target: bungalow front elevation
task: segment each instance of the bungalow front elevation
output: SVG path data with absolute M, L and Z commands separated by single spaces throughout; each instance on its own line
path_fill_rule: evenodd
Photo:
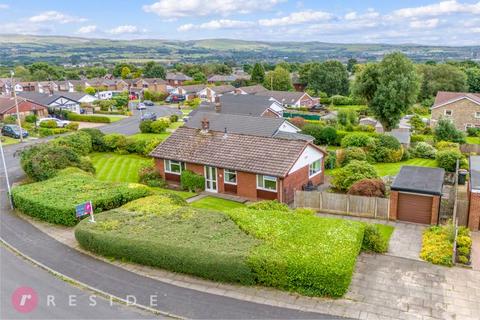
M 205 191 L 231 194 L 254 200 L 260 199 L 277 200 L 288 204 L 294 200 L 294 190 L 300 190 L 307 184 L 320 185 L 324 180 L 324 152 L 308 141 L 257 136 L 216 131 L 209 130 L 209 124 L 206 120 L 200 129 L 182 127 L 175 131 L 172 135 L 153 150 L 151 154 L 155 159 L 155 164 L 160 174 L 166 181 L 179 182 L 182 171 L 189 170 L 205 177 Z

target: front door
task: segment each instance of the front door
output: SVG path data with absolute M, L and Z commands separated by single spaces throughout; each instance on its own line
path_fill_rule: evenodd
M 217 182 L 217 168 L 208 166 L 205 166 L 205 187 L 206 191 L 211 192 L 216 192 L 218 191 Z

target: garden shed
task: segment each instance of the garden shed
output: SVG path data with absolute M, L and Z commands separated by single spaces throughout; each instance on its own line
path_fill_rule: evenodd
M 413 166 L 403 166 L 394 181 L 391 187 L 390 202 L 390 219 L 425 224 L 437 224 L 438 220 L 445 172 L 444 169 Z

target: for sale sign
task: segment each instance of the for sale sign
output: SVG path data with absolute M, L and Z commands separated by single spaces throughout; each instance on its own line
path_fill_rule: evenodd
M 93 209 L 91 201 L 89 201 L 84 203 L 83 203 L 76 206 L 76 216 L 77 218 L 81 217 L 85 215 L 90 215 L 93 213 Z

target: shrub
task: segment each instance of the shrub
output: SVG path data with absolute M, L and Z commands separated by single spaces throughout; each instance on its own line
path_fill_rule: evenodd
M 472 127 L 467 128 L 467 132 L 466 130 L 468 136 L 473 137 L 480 137 L 480 128 Z
M 353 195 L 373 197 L 381 197 L 381 198 L 385 197 L 386 190 L 385 183 L 380 179 L 363 179 L 356 182 L 352 185 L 348 191 L 348 194 Z
M 298 128 L 302 129 L 305 126 L 306 122 L 304 118 L 300 117 L 295 117 L 288 120 L 288 121 Z
M 165 187 L 166 183 L 163 179 L 158 171 L 155 167 L 156 166 L 150 166 L 146 167 L 140 168 L 138 175 L 139 175 L 139 183 L 141 183 L 151 187 Z
M 366 161 L 367 157 L 365 152 L 362 148 L 356 147 L 349 147 L 345 149 L 344 149 L 342 153 L 342 157 L 340 165 L 343 166 L 347 165 L 347 164 L 353 160 Z
M 413 157 L 429 159 L 434 159 L 436 155 L 437 151 L 433 146 L 425 142 L 418 142 L 410 151 Z
M 187 190 L 192 192 L 196 192 L 200 190 L 204 190 L 205 186 L 205 178 L 201 175 L 199 175 L 193 172 L 188 170 L 184 170 L 181 174 L 180 180 L 181 184 L 181 188 L 184 190 Z
M 145 186 L 122 183 L 116 183 L 104 182 L 97 180 L 88 174 L 68 171 L 68 174 L 59 173 L 57 177 L 44 181 L 18 186 L 12 190 L 12 194 L 15 206 L 24 213 L 48 222 L 70 226 L 75 225 L 78 221 L 75 215 L 75 206 L 86 201 L 92 201 L 94 209 L 96 213 L 115 208 L 135 199 L 149 195 L 149 190 Z
M 388 239 L 385 239 L 381 234 L 378 226 L 371 224 L 366 224 L 365 226 L 363 239 L 362 244 L 362 251 L 368 251 L 380 253 L 388 252 Z
M 79 130 L 80 132 L 84 132 L 90 135 L 90 136 L 92 143 L 92 147 L 93 151 L 104 151 L 104 147 L 103 138 L 105 135 L 101 130 L 93 128 L 84 128 Z
M 437 124 L 434 130 L 434 136 L 437 141 L 448 141 L 460 143 L 465 143 L 465 135 L 461 130 L 457 130 L 453 122 L 447 119 L 440 119 Z
M 65 133 L 70 131 L 69 130 L 65 128 L 41 128 L 41 126 L 38 130 L 40 138 L 41 137 L 45 137 L 53 135 Z
M 117 151 L 125 149 L 127 145 L 127 139 L 124 135 L 115 133 L 111 133 L 113 134 L 108 134 L 103 137 L 103 144 L 106 150 L 111 151 Z
M 64 146 L 71 148 L 79 154 L 84 156 L 92 152 L 92 141 L 90 135 L 87 133 L 79 131 L 79 132 L 74 133 L 60 137 L 54 139 L 51 143 L 55 145 Z
M 439 141 L 435 145 L 438 151 L 452 149 L 456 150 L 460 150 L 459 145 L 458 143 L 446 141 Z
M 127 152 L 131 153 L 135 153 L 140 155 L 144 155 L 145 154 L 145 150 L 148 143 L 148 139 L 137 139 L 127 138 L 127 144 L 125 148 Z
M 73 131 L 77 131 L 79 127 L 79 123 L 72 122 L 68 124 L 64 127 L 68 130 Z
M 248 206 L 249 209 L 258 210 L 267 210 L 282 211 L 286 212 L 290 211 L 290 209 L 287 204 L 281 203 L 277 200 L 263 200 L 265 201 L 261 201 L 250 204 Z
M 170 121 L 167 119 L 159 119 L 157 120 L 152 122 L 150 126 L 152 134 L 153 133 L 162 133 L 166 131 L 170 124 Z
M 422 244 L 422 248 L 420 254 L 420 258 L 424 260 L 428 261 L 434 264 L 438 264 L 447 266 L 451 266 L 452 264 L 453 244 L 450 239 L 451 235 L 447 228 L 440 226 L 432 226 L 425 230 L 423 234 Z
M 345 148 L 348 147 L 371 147 L 374 141 L 373 138 L 363 133 L 354 133 L 352 134 L 347 135 L 342 139 L 341 144 L 341 146 Z
M 139 125 L 140 132 L 145 133 L 152 133 L 151 124 L 154 122 L 151 120 L 144 120 L 146 121 L 141 121 Z
M 4 124 L 17 124 L 17 118 L 11 115 L 9 115 L 5 117 L 4 118 L 3 120 Z
M 110 118 L 103 116 L 83 115 L 77 114 L 72 112 L 68 112 L 70 113 L 67 113 L 67 119 L 71 121 L 87 122 L 98 123 L 109 123 L 111 122 Z
M 45 180 L 54 177 L 58 172 L 58 171 L 67 167 L 78 167 L 94 173 L 93 166 L 88 160 L 82 158 L 76 151 L 69 147 L 62 145 L 58 145 L 49 143 L 45 143 L 32 146 L 22 151 L 21 156 L 21 165 L 27 176 L 36 181 Z
M 170 115 L 169 119 L 170 123 L 174 123 L 178 121 L 179 120 L 179 116 L 177 114 L 173 114 L 171 115 Z
M 460 151 L 456 150 L 442 150 L 444 151 L 439 151 L 436 156 L 436 160 L 438 167 L 442 168 L 449 172 L 455 172 L 456 168 L 456 164 L 457 160 L 460 160 L 460 168 L 464 167 L 466 165 L 466 161 Z
M 336 166 L 337 157 L 336 156 L 336 151 L 328 151 L 328 153 L 325 159 L 324 165 L 325 167 L 325 169 L 334 169 Z
M 356 182 L 363 179 L 369 179 L 378 178 L 378 175 L 374 167 L 367 162 L 363 161 L 353 160 L 344 167 L 338 170 L 334 175 L 332 180 L 332 184 L 336 189 L 346 191 Z
M 46 121 L 42 121 L 39 126 L 42 128 L 57 128 L 57 122 L 53 120 L 44 120 Z
M 25 116 L 25 121 L 29 123 L 35 123 L 37 121 L 37 117 L 33 114 L 28 114 L 30 115 Z
M 397 162 L 402 160 L 403 154 L 403 149 L 399 141 L 394 137 L 389 135 L 381 134 L 376 137 L 369 153 L 370 156 L 377 162 Z
M 302 131 L 305 134 L 310 135 L 315 138 L 314 143 L 318 145 L 332 145 L 336 143 L 337 137 L 337 133 L 336 129 L 330 126 L 325 126 L 314 124 L 307 123 L 303 128 Z
M 426 140 L 424 136 L 422 135 L 417 135 L 413 134 L 412 136 L 411 134 L 411 143 L 413 144 L 419 142 L 424 142 Z

